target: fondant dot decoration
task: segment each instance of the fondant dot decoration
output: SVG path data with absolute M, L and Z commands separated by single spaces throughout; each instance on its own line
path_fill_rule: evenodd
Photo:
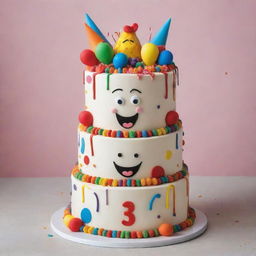
M 172 151 L 168 150 L 165 152 L 165 158 L 166 160 L 170 160 L 172 156 Z
M 91 226 L 85 225 L 90 222 L 92 217 L 89 209 L 85 208 L 81 211 L 81 219 L 73 217 L 70 213 L 71 211 L 70 206 L 64 210 L 64 215 L 63 220 L 66 226 L 67 226 L 74 232 L 80 231 L 89 234 L 102 236 L 116 238 L 127 238 L 131 239 L 142 238 L 146 238 L 162 236 L 170 236 L 177 232 L 181 231 L 193 225 L 195 221 L 196 215 L 194 209 L 190 207 L 188 209 L 188 216 L 186 220 L 178 224 L 173 225 L 169 223 L 163 223 L 157 228 L 152 229 L 148 230 L 137 231 L 137 230 L 132 231 L 110 230 L 106 230 L 102 228 L 96 228 Z
M 83 210 L 81 212 L 81 218 L 84 223 L 86 223 L 86 224 L 91 222 L 92 216 L 91 211 L 87 208 L 83 208 Z
M 76 192 L 77 191 L 77 187 L 76 184 L 73 184 L 73 188 Z
M 104 186 L 123 187 L 132 187 L 151 186 L 160 185 L 166 183 L 170 183 L 176 181 L 185 177 L 188 175 L 188 168 L 184 163 L 182 170 L 179 171 L 171 175 L 162 176 L 158 177 L 150 177 L 139 179 L 112 179 L 94 176 L 92 176 L 82 173 L 79 169 L 77 165 L 73 168 L 72 173 L 73 176 L 77 179 L 83 182 L 100 185 Z M 164 171 L 160 170 L 159 172 L 158 169 L 162 169 L 157 166 L 157 170 L 156 172 L 158 175 L 162 173 L 164 173 Z
M 89 157 L 87 155 L 85 156 L 84 157 L 84 163 L 87 165 L 89 165 L 90 161 Z
M 86 126 L 81 123 L 80 122 L 79 127 L 78 127 L 80 131 L 85 131 L 91 134 L 96 135 L 100 135 L 108 137 L 127 138 L 128 138 L 151 137 L 164 135 L 175 132 L 182 128 L 182 124 L 181 120 L 178 120 L 175 124 L 161 128 L 151 130 L 133 131 L 110 130 L 100 128 L 92 126 Z
M 86 78 L 86 82 L 90 84 L 92 81 L 92 77 L 89 75 L 87 75 Z

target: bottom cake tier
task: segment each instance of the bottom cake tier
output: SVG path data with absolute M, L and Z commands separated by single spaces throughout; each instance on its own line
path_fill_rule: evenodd
M 188 175 L 175 181 L 154 186 L 128 187 L 129 186 L 119 187 L 98 185 L 84 182 L 72 175 L 72 188 L 71 205 L 65 210 L 64 217 L 64 223 L 73 231 L 81 231 L 97 235 L 103 235 L 113 237 L 120 237 L 127 238 L 133 236 L 133 238 L 140 236 L 141 233 L 144 238 L 145 232 L 150 236 L 155 236 L 159 235 L 161 227 L 165 224 L 164 229 L 172 229 L 172 232 L 177 232 L 193 224 L 195 217 L 194 211 L 189 206 L 189 184 Z

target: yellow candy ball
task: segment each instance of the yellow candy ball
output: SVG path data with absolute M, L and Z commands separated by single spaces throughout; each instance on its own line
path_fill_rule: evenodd
M 141 51 L 141 56 L 143 61 L 145 65 L 149 66 L 154 65 L 158 57 L 159 53 L 159 51 L 158 47 L 154 44 L 150 43 L 147 43 L 143 45 Z
M 74 218 L 73 216 L 69 214 L 70 215 L 66 215 L 63 219 L 65 225 L 68 226 L 70 221 L 70 220 Z

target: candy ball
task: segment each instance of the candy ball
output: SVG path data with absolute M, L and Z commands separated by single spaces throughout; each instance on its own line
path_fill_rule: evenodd
M 173 227 L 172 225 L 167 223 L 164 223 L 160 225 L 158 229 L 159 233 L 163 236 L 171 236 L 173 233 Z
M 158 59 L 158 64 L 161 65 L 169 65 L 173 63 L 173 55 L 170 51 L 166 50 L 165 50 L 161 52 L 160 53 Z
M 151 43 L 147 43 L 143 45 L 141 51 L 141 56 L 143 61 L 147 66 L 154 65 L 158 57 L 159 53 L 158 47 L 155 45 Z
M 156 166 L 152 169 L 151 173 L 151 177 L 158 178 L 163 177 L 161 176 L 165 176 L 165 170 L 160 166 Z
M 75 218 L 73 216 L 69 214 L 70 215 L 66 215 L 63 219 L 65 225 L 68 226 L 70 221 L 71 221 L 71 219 Z
M 79 119 L 80 123 L 84 125 L 85 126 L 91 126 L 93 123 L 93 118 L 92 114 L 88 111 L 81 111 L 79 115 Z
M 80 59 L 83 64 L 90 66 L 98 65 L 99 63 L 98 59 L 96 57 L 94 52 L 93 51 L 89 49 L 87 49 L 83 50 L 80 54 Z
M 176 124 L 179 119 L 179 116 L 177 112 L 175 111 L 169 111 L 166 116 L 165 120 L 167 125 L 170 125 L 168 126 L 175 124 Z
M 105 64 L 109 64 L 111 63 L 113 58 L 114 52 L 112 48 L 109 44 L 105 42 L 100 42 L 96 47 L 95 52 L 97 59 L 101 62 Z
M 122 53 L 118 53 L 114 56 L 113 61 L 114 66 L 116 69 L 125 67 L 126 66 L 128 62 L 128 58 L 126 54 Z
M 135 67 L 137 62 L 140 60 L 137 58 L 129 58 L 128 60 L 128 64 L 129 64 L 133 67 Z
M 68 226 L 70 230 L 74 232 L 78 232 L 80 229 L 80 228 L 83 224 L 84 223 L 80 220 L 82 219 L 76 218 L 72 218 L 74 219 L 71 219 Z

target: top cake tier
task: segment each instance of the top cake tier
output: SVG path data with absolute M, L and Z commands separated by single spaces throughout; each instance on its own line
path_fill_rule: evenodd
M 93 120 L 92 125 L 99 128 L 117 130 L 132 130 L 136 131 L 162 128 L 173 124 L 177 118 L 175 115 L 176 101 L 176 93 L 175 93 L 177 77 L 177 69 L 166 73 L 136 74 L 113 74 L 103 73 L 99 74 L 95 72 L 84 71 L 85 101 L 85 110 L 89 112 L 90 116 Z

